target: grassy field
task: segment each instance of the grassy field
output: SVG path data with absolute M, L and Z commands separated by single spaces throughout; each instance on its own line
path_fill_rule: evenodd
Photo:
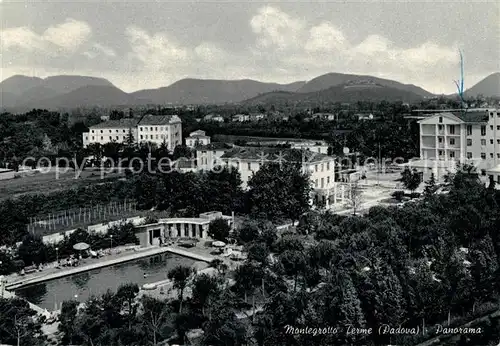
M 0 180 L 0 200 L 21 195 L 51 192 L 66 189 L 71 187 L 91 184 L 102 183 L 101 174 L 100 169 L 85 169 L 78 178 L 76 173 L 71 169 L 66 173 L 57 173 L 54 171 L 47 173 L 34 173 L 31 175 L 8 180 Z M 106 179 L 123 177 L 123 173 L 114 172 L 105 175 Z

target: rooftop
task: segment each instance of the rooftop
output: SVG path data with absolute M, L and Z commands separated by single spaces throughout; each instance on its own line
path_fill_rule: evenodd
M 201 150 L 228 150 L 234 147 L 232 147 L 232 146 L 223 142 L 215 142 L 205 145 L 200 145 L 196 147 L 196 150 L 200 151 Z
M 176 115 L 164 115 L 156 116 L 150 115 L 146 115 L 140 120 L 139 125 L 165 125 L 178 122 L 181 122 L 181 119 Z
M 460 119 L 465 122 L 471 123 L 484 122 L 488 122 L 489 116 L 489 111 L 484 109 L 475 109 L 473 110 L 465 110 L 454 112 L 450 112 L 454 115 Z
M 258 161 L 275 160 L 279 158 L 285 161 L 287 160 L 293 162 L 318 162 L 333 158 L 323 154 L 306 150 L 270 147 L 237 147 L 223 154 L 220 158 L 245 160 L 254 161 L 252 160 Z
M 90 127 L 91 129 L 108 128 L 114 128 L 112 129 L 121 128 L 131 128 L 137 126 L 138 122 L 138 120 L 133 118 L 122 118 L 124 119 L 116 120 L 111 120 L 107 121 L 94 125 Z

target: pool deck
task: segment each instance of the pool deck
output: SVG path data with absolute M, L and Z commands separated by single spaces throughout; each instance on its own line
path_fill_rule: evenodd
M 134 253 L 122 255 L 118 257 L 100 260 L 94 263 L 86 264 L 77 267 L 66 269 L 54 269 L 44 274 L 42 273 L 37 273 L 38 275 L 31 277 L 24 277 L 14 281 L 8 282 L 6 286 L 6 290 L 12 291 L 28 285 L 34 284 L 55 279 L 80 273 L 131 261 L 142 258 L 152 256 L 169 252 L 181 256 L 204 262 L 211 262 L 216 257 L 203 255 L 189 251 L 180 249 L 176 247 L 153 247 L 149 248 L 140 249 Z

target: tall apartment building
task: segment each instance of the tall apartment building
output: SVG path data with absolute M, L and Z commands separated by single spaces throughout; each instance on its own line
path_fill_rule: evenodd
M 452 162 L 473 163 L 477 169 L 486 170 L 493 168 L 500 162 L 500 113 L 498 109 L 468 109 L 470 110 L 444 112 L 435 114 L 419 121 L 420 129 L 420 165 L 424 172 L 431 171 L 439 176 L 443 174 L 447 163 Z
M 263 164 L 270 161 L 275 162 L 283 162 L 287 161 L 296 162 L 302 162 L 302 168 L 304 172 L 309 172 L 313 191 L 311 198 L 313 203 L 317 204 L 320 200 L 327 208 L 332 204 L 343 201 L 344 192 L 341 193 L 342 198 L 338 199 L 340 191 L 336 191 L 340 188 L 335 182 L 335 158 L 327 155 L 307 150 L 255 147 L 238 147 L 224 153 L 220 158 L 225 165 L 237 168 L 240 172 L 243 188 L 247 188 L 249 179 L 261 168 Z
M 104 122 L 90 127 L 89 132 L 83 133 L 83 144 L 86 148 L 89 144 L 98 143 L 102 145 L 110 142 L 125 143 L 130 133 L 132 134 L 135 143 L 153 143 L 159 146 L 164 142 L 169 149 L 173 150 L 176 146 L 182 144 L 182 121 L 178 116 L 174 115 L 156 116 L 150 115 L 146 115 L 139 120 L 127 118 L 119 120 L 113 120 Z

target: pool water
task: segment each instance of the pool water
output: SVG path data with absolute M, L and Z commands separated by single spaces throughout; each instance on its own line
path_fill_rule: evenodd
M 155 282 L 167 279 L 168 271 L 179 265 L 189 266 L 193 266 L 197 261 L 177 255 L 166 253 L 119 264 L 52 280 L 28 286 L 19 289 L 15 291 L 16 295 L 24 298 L 32 303 L 50 311 L 60 309 L 62 302 L 69 300 L 75 300 L 80 302 L 84 302 L 92 295 L 100 295 L 104 293 L 109 289 L 116 292 L 120 285 L 130 283 L 137 283 L 140 288 L 143 284 Z

